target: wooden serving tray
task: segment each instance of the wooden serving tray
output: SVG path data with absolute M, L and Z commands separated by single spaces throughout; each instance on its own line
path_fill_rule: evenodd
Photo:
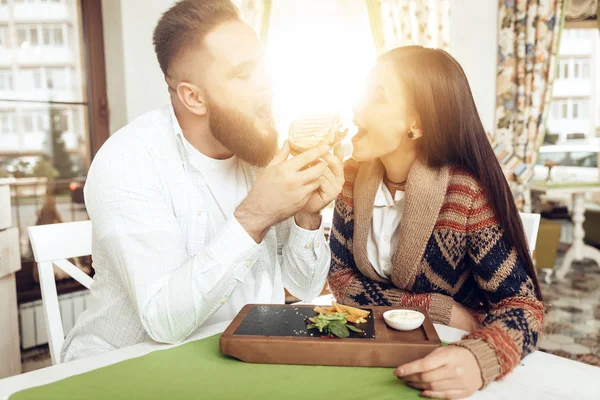
M 371 311 L 367 323 L 355 325 L 366 332 L 362 334 L 352 332 L 349 338 L 329 338 L 321 335 L 317 329 L 306 330 L 305 318 L 315 316 L 314 305 L 246 305 L 240 312 L 220 337 L 220 349 L 223 354 L 251 363 L 317 365 L 373 367 L 394 367 L 423 357 L 442 344 L 426 311 L 419 308 L 403 307 L 402 309 L 416 310 L 424 314 L 426 318 L 422 326 L 414 331 L 402 332 L 388 327 L 383 318 L 383 312 L 399 307 L 360 307 L 365 310 Z

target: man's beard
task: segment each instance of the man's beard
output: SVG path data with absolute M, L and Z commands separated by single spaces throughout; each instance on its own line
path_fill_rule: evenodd
M 242 160 L 254 166 L 261 167 L 265 167 L 273 158 L 278 148 L 278 134 L 274 127 L 270 126 L 265 134 L 261 133 L 256 127 L 252 119 L 242 112 L 229 108 L 225 108 L 217 105 L 211 101 L 208 106 L 209 110 L 209 126 L 214 137 L 225 147 L 236 155 Z

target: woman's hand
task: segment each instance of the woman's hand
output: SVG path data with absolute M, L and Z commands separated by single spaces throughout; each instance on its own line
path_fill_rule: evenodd
M 301 211 L 310 214 L 318 214 L 340 194 L 344 183 L 343 158 L 343 149 L 339 143 L 334 149 L 334 154 L 326 153 L 320 158 L 328 165 L 320 179 L 320 185 L 318 189 L 314 191 Z
M 472 332 L 480 328 L 480 323 L 474 316 L 469 309 L 461 305 L 460 303 L 454 302 L 451 314 L 449 325 L 451 327 L 463 330 L 468 332 Z
M 445 347 L 440 347 L 422 359 L 398 367 L 394 373 L 399 379 L 403 379 L 408 386 L 424 391 L 420 394 L 425 397 L 445 399 L 467 398 L 482 387 L 483 383 L 478 363 L 473 354 L 465 348 L 450 345 Z

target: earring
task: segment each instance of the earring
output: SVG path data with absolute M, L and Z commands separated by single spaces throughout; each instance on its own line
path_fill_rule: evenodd
M 413 139 L 414 137 L 414 133 L 411 131 L 408 132 L 408 137 L 409 139 Z

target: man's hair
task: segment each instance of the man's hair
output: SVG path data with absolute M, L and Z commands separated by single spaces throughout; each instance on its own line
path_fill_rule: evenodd
M 235 5 L 229 0 L 183 0 L 178 2 L 163 14 L 156 26 L 153 35 L 153 42 L 158 61 L 165 77 L 173 61 L 187 48 L 191 45 L 201 43 L 211 30 L 221 23 L 241 19 L 239 11 Z

